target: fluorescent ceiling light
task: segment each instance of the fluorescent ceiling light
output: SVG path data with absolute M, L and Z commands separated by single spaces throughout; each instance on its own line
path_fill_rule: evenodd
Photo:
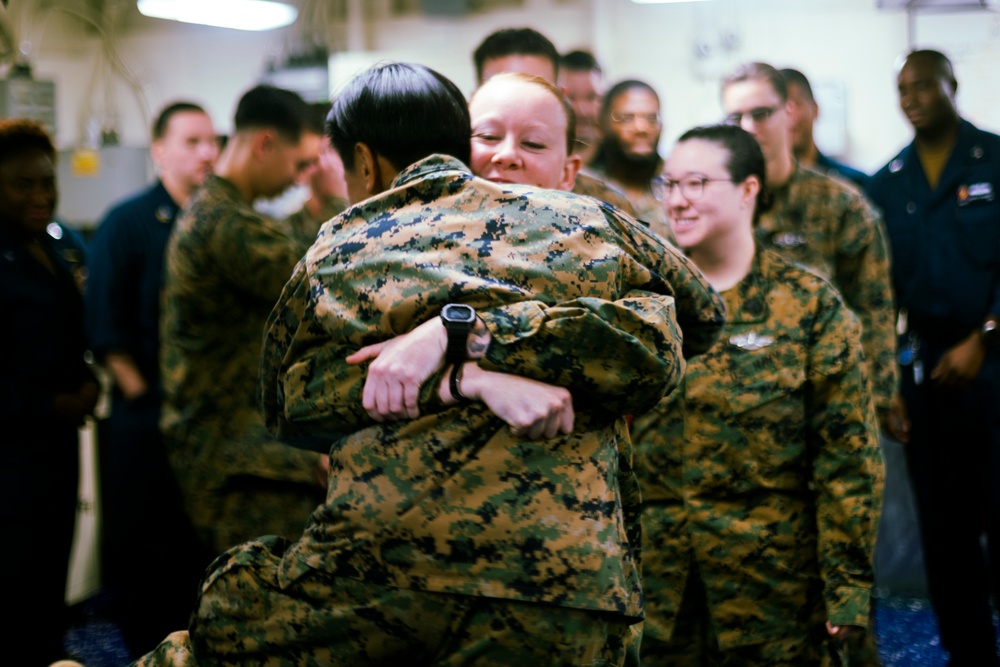
M 259 31 L 273 29 L 291 24 L 297 17 L 297 9 L 284 3 L 270 0 L 138 0 L 138 10 L 145 16 L 234 29 Z

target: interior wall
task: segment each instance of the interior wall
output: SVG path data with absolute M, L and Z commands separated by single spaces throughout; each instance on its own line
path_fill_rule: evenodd
M 960 83 L 959 106 L 972 120 L 988 128 L 1000 129 L 999 89 L 991 83 L 1000 59 L 1000 15 L 991 11 L 920 14 L 911 22 L 904 11 L 876 9 L 876 0 L 725 0 L 642 6 L 627 0 L 527 0 L 525 7 L 454 18 L 409 17 L 364 25 L 363 49 L 331 59 L 331 84 L 334 88 L 365 63 L 384 58 L 412 59 L 440 69 L 467 92 L 474 86 L 471 52 L 484 36 L 500 26 L 531 26 L 548 35 L 560 50 L 591 47 L 604 66 L 608 84 L 625 77 L 644 78 L 658 89 L 665 104 L 662 152 L 666 153 L 676 136 L 689 127 L 720 119 L 719 79 L 740 61 L 756 60 L 801 69 L 819 89 L 837 95 L 828 111 L 834 147 L 848 161 L 870 172 L 886 162 L 911 136 L 897 105 L 893 62 L 912 45 L 945 47 L 954 57 Z M 119 36 L 119 49 L 136 76 L 140 95 L 119 81 L 111 92 L 124 145 L 147 145 L 149 115 L 167 101 L 183 96 L 203 102 L 222 132 L 228 132 L 235 102 L 242 91 L 254 84 L 287 42 L 289 32 L 250 33 L 143 19 Z M 50 18 L 37 33 L 33 59 L 36 77 L 56 81 L 58 142 L 62 148 L 80 145 L 87 137 L 85 114 L 88 108 L 104 108 L 107 96 L 95 80 L 100 44 L 97 34 L 68 19 Z

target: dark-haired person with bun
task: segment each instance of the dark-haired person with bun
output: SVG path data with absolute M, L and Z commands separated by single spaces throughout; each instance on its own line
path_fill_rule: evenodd
M 686 359 L 712 345 L 724 317 L 717 296 L 685 258 L 606 204 L 565 192 L 480 179 L 470 173 L 470 119 L 464 94 L 448 79 L 420 65 L 387 62 L 358 74 L 333 101 L 327 132 L 343 160 L 352 207 L 324 225 L 317 240 L 297 267 L 268 320 L 261 363 L 261 403 L 267 424 L 290 443 L 329 448 L 330 476 L 326 498 L 295 543 L 271 537 L 245 543 L 221 556 L 206 576 L 188 633 L 175 634 L 139 664 L 480 665 L 621 665 L 642 609 L 635 533 L 638 502 L 624 415 L 650 408 L 678 382 Z
M 695 128 L 679 137 L 665 168 L 665 204 L 678 242 L 723 297 L 728 315 L 726 332 L 708 352 L 689 361 L 682 385 L 646 414 L 636 416 L 632 432 L 642 497 L 643 581 L 646 610 L 640 653 L 642 665 L 680 667 L 739 665 L 818 667 L 863 638 L 869 619 L 873 551 L 883 478 L 876 417 L 862 353 L 859 322 L 829 282 L 755 243 L 754 221 L 767 205 L 765 161 L 757 141 L 741 128 L 723 125 Z
M 15 606 L 4 622 L 4 635 L 11 653 L 5 657 L 6 663 L 37 667 L 65 657 L 63 638 L 71 622 L 65 601 L 67 578 L 76 515 L 79 468 L 78 429 L 93 412 L 98 398 L 98 384 L 86 362 L 82 297 L 69 265 L 46 230 L 53 221 L 58 197 L 56 178 L 56 149 L 43 126 L 27 119 L 4 119 L 0 121 L 0 314 L 0 343 L 6 355 L 0 367 L 0 442 L 4 464 L 0 465 L 0 514 L 4 534 L 0 544 L 0 569 L 5 575 L 4 591 Z

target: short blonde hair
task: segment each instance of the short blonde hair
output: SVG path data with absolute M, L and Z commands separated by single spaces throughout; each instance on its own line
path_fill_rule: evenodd
M 561 90 L 544 78 L 521 72 L 505 72 L 492 77 L 477 88 L 470 99 L 470 104 L 481 89 L 492 82 L 518 81 L 539 86 L 555 97 L 562 107 L 567 120 L 566 136 L 567 140 L 567 154 L 571 154 L 575 143 L 576 121 L 572 106 Z

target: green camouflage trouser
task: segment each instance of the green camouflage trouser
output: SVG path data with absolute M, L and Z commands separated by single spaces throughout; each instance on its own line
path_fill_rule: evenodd
M 789 620 L 788 637 L 779 640 L 739 647 L 723 651 L 719 648 L 716 634 L 710 618 L 703 586 L 697 577 L 691 576 L 688 580 L 677 616 L 672 637 L 665 641 L 645 636 L 640 639 L 639 658 L 643 667 L 878 667 L 877 649 L 868 633 L 855 633 L 843 642 L 835 642 L 829 638 L 825 628 L 825 612 L 820 604 L 808 618 Z
M 197 610 L 191 620 L 190 633 L 175 633 L 136 663 L 136 667 L 236 666 L 301 667 L 311 666 L 438 665 L 450 667 L 607 666 L 623 665 L 631 633 L 627 619 L 603 613 L 506 600 L 430 593 L 388 587 L 311 572 L 282 590 L 278 584 L 278 566 L 287 541 L 271 537 L 245 543 L 218 557 L 203 582 Z

